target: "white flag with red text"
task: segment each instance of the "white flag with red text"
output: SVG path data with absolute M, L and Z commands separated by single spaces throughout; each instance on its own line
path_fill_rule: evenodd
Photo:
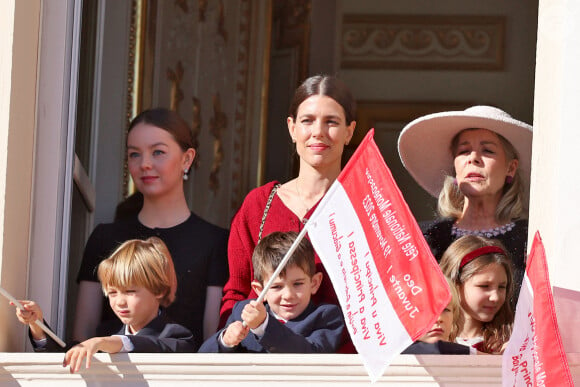
M 574 386 L 559 332 L 549 278 L 545 252 L 539 232 L 536 232 L 530 254 L 528 258 L 526 270 L 517 305 L 513 331 L 508 346 L 504 352 L 502 362 L 502 383 L 504 387 L 537 386 Z
M 375 131 L 371 129 L 359 146 L 337 179 L 329 189 L 306 225 L 309 236 L 332 282 L 344 314 L 346 325 L 356 348 L 372 380 L 378 379 L 392 360 L 414 341 L 423 335 L 450 301 L 451 296 L 448 285 L 415 220 L 372 138 Z

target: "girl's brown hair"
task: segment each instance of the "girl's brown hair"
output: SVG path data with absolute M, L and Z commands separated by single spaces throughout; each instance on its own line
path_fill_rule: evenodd
M 183 152 L 185 152 L 189 149 L 195 149 L 193 134 L 190 128 L 177 112 L 164 108 L 154 108 L 143 111 L 135 117 L 134 117 L 129 126 L 128 133 L 136 126 L 141 123 L 143 123 L 151 125 L 166 131 L 171 134 L 180 147 Z M 189 175 L 191 169 L 188 169 L 187 174 Z

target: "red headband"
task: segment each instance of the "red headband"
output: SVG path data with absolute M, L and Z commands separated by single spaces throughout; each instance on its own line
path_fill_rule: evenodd
M 460 265 L 460 269 L 470 262 L 476 258 L 487 254 L 494 253 L 498 253 L 506 256 L 506 252 L 502 248 L 495 246 L 485 246 L 476 249 L 469 253 L 464 256 L 461 261 Z

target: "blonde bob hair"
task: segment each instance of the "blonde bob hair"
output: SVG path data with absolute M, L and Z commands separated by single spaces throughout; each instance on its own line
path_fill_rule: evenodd
M 458 292 L 460 303 L 462 303 L 462 296 L 461 287 L 472 277 L 483 269 L 493 264 L 499 264 L 505 269 L 507 280 L 505 301 L 492 320 L 483 324 L 483 352 L 497 353 L 510 338 L 514 316 L 511 300 L 513 293 L 513 286 L 512 263 L 507 253 L 489 253 L 479 256 L 468 262 L 461 268 L 461 261 L 466 255 L 477 249 L 488 246 L 495 246 L 505 250 L 501 242 L 474 235 L 465 235 L 452 243 L 444 253 L 440 263 L 443 273 L 450 278 Z
M 106 297 L 108 287 L 114 287 L 120 289 L 127 289 L 137 286 L 147 288 L 153 295 L 160 296 L 160 306 L 167 307 L 174 301 L 177 285 L 177 280 L 171 256 L 164 242 L 160 238 L 152 237 L 145 240 L 129 240 L 120 245 L 110 256 L 99 264 L 97 273 Z
M 498 222 L 504 223 L 527 216 L 526 215 L 524 187 L 519 167 L 517 168 L 511 183 L 504 183 L 502 195 L 495 212 L 495 217 Z M 438 199 L 438 212 L 442 217 L 459 218 L 463 212 L 465 197 L 455 182 L 454 178 L 450 176 L 446 176 L 443 186 Z M 499 139 L 508 161 L 519 160 L 519 156 L 515 148 L 506 138 L 499 134 L 492 131 Z M 457 151 L 459 138 L 463 132 L 477 129 L 464 129 L 457 134 L 452 140 L 450 148 L 451 154 L 455 157 Z

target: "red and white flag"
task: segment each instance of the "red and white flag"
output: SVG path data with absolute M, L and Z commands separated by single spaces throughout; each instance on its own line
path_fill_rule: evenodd
M 503 355 L 502 374 L 503 386 L 548 386 L 574 386 L 558 327 L 551 288 L 549 279 L 544 247 L 538 231 L 536 232 L 530 254 L 528 258 L 526 270 L 517 305 L 513 331 L 508 345 Z
M 382 157 L 373 139 L 374 130 L 371 129 L 312 215 L 306 226 L 310 238 L 333 284 L 345 317 L 346 325 L 356 348 L 372 380 L 378 379 L 392 360 L 414 341 L 423 335 L 450 301 L 451 297 L 449 287 L 416 222 Z

